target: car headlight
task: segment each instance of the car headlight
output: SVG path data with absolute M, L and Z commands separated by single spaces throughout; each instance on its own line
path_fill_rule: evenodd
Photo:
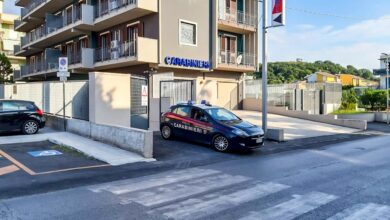
M 248 137 L 249 135 L 245 132 L 239 129 L 236 129 L 232 131 L 233 133 L 241 137 Z

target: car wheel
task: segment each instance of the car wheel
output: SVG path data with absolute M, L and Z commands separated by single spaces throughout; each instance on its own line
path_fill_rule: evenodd
M 22 132 L 27 135 L 37 134 L 36 133 L 38 132 L 39 128 L 39 126 L 37 122 L 33 120 L 29 120 L 25 122 L 22 127 Z
M 161 131 L 161 136 L 164 138 L 162 139 L 168 140 L 172 139 L 173 135 L 172 133 L 172 129 L 167 125 L 163 125 L 165 126 L 162 126 Z
M 220 152 L 227 152 L 229 149 L 229 141 L 225 136 L 221 135 L 216 135 L 213 140 L 212 145 L 214 149 Z

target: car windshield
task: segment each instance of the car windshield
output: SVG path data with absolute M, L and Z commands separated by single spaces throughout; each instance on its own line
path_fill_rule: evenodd
M 221 108 L 213 108 L 211 109 L 207 109 L 206 111 L 214 120 L 221 121 L 233 121 L 242 120 L 239 118 L 235 115 L 229 111 L 225 109 Z

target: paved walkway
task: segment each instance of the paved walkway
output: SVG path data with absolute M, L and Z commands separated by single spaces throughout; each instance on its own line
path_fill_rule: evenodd
M 270 128 L 284 129 L 285 135 L 285 140 L 292 140 L 296 139 L 314 137 L 330 135 L 351 133 L 358 132 L 359 130 L 327 124 L 305 120 L 283 116 L 271 114 L 269 114 L 269 119 L 268 124 Z M 243 119 L 254 124 L 261 126 L 262 114 L 261 112 L 247 111 L 235 111 L 234 113 Z
M 99 142 L 77 135 L 67 132 L 63 132 L 43 131 L 38 134 L 34 135 L 26 135 L 4 136 L 0 136 L 0 144 L 12 144 L 45 141 L 47 140 L 56 144 L 67 146 L 79 151 L 83 153 L 88 156 L 92 157 L 109 164 L 115 166 L 138 162 L 143 162 L 154 161 L 154 159 L 146 159 L 138 154 L 127 151 Z

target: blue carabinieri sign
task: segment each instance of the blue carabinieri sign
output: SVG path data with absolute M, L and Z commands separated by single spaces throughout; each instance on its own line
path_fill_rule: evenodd
M 174 57 L 167 56 L 165 59 L 165 64 L 175 66 L 179 66 L 193 68 L 205 69 L 209 69 L 211 67 L 211 63 L 209 61 L 205 61 L 193 59 L 188 59 L 184 58 Z

